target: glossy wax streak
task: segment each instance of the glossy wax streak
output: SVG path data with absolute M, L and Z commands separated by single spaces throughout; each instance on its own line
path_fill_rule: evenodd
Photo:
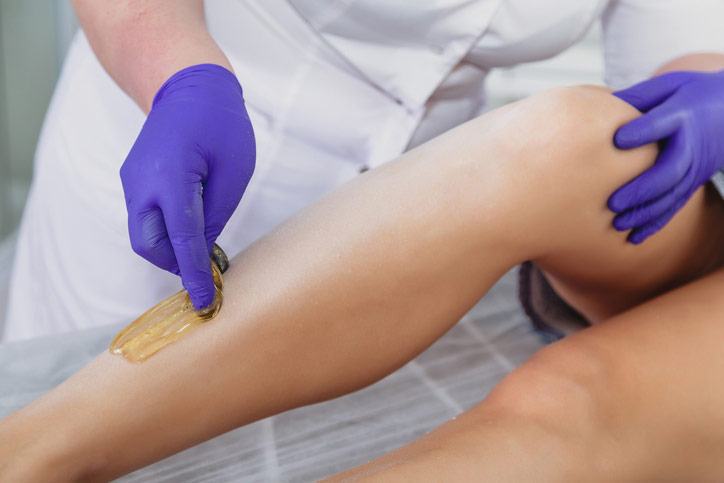
M 228 267 L 228 260 L 222 250 L 215 244 L 212 256 L 212 269 L 215 287 L 215 296 L 211 306 L 196 312 L 186 290 L 182 290 L 158 303 L 121 331 L 113 340 L 109 348 L 112 354 L 124 356 L 129 361 L 138 363 L 142 362 L 169 344 L 184 336 L 200 325 L 209 321 L 215 317 L 221 308 L 223 300 L 223 281 L 222 274 Z

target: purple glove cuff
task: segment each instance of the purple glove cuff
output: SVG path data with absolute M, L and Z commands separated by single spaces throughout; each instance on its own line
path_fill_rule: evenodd
M 176 100 L 195 100 L 189 97 L 187 90 L 191 88 L 197 89 L 204 88 L 204 101 L 222 108 L 233 108 L 235 103 L 229 106 L 229 99 L 238 96 L 243 108 L 243 90 L 235 75 L 227 69 L 217 64 L 201 64 L 187 67 L 177 72 L 164 82 L 155 95 L 152 104 L 152 108 Z M 246 116 L 246 110 L 236 111 Z

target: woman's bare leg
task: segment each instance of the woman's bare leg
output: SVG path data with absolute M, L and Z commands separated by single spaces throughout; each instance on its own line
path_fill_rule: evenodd
M 48 395 L 5 420 L 0 427 L 0 464 L 22 470 L 34 456 L 60 475 L 64 467 L 70 480 L 84 474 L 103 480 L 144 465 L 240 425 L 297 406 L 327 399 L 361 388 L 400 367 L 448 330 L 507 269 L 526 259 L 534 259 L 553 273 L 558 267 L 563 276 L 588 278 L 593 286 L 610 284 L 618 276 L 625 276 L 625 289 L 640 297 L 688 273 L 690 264 L 700 271 L 709 263 L 705 232 L 719 213 L 700 191 L 665 230 L 638 248 L 625 244 L 625 235 L 612 231 L 604 200 L 613 189 L 643 170 L 654 160 L 654 149 L 616 152 L 610 142 L 615 128 L 636 115 L 636 111 L 611 96 L 592 88 L 562 89 L 510 106 L 461 126 L 384 167 L 367 174 L 300 213 L 238 256 L 227 274 L 225 307 L 217 319 L 138 366 L 105 353 Z M 500 467 L 512 464 L 501 458 Z
M 421 438 L 385 456 L 329 479 L 333 481 L 720 481 L 724 480 L 724 387 L 721 382 L 724 371 L 722 344 L 724 333 L 724 268 L 643 304 L 541 350 L 497 385 L 483 402 Z

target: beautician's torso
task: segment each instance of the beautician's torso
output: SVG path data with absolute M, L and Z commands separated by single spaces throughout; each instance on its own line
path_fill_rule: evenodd
M 245 196 L 218 241 L 231 256 L 310 201 L 359 174 L 361 168 L 379 165 L 407 149 L 478 114 L 484 102 L 484 78 L 491 68 L 550 57 L 576 42 L 606 7 L 609 0 L 420 0 L 242 0 L 206 3 L 208 28 L 229 58 L 241 82 L 257 139 L 257 169 Z M 145 116 L 105 73 L 81 32 L 72 44 L 37 148 L 35 177 L 20 233 L 5 339 L 12 339 L 130 320 L 180 286 L 177 278 L 149 264 L 131 251 L 126 226 L 126 212 L 118 171 L 143 122 Z
M 404 0 L 241 0 L 206 3 L 208 28 L 230 60 L 243 87 L 257 139 L 258 160 L 255 175 L 241 203 L 218 241 L 231 256 L 302 206 L 358 174 L 361 168 L 379 165 L 405 150 L 478 114 L 484 102 L 483 82 L 490 68 L 552 56 L 574 43 L 605 8 L 606 0 L 477 0 L 427 0 L 415 2 Z M 107 75 L 80 33 L 72 45 L 47 118 L 36 156 L 36 176 L 21 230 L 5 338 L 12 339 L 130 320 L 178 288 L 178 279 L 154 267 L 132 253 L 128 240 L 125 209 L 118 171 L 145 117 Z M 103 260 L 104 264 L 87 264 L 88 260 Z M 47 277 L 32 277 L 34 273 L 48 273 Z
M 608 0 L 556 0 L 544 2 L 525 0 L 456 0 L 411 2 L 404 0 L 293 0 L 272 2 L 254 0 L 234 3 L 207 2 L 207 16 L 210 31 L 228 55 L 245 89 L 247 103 L 266 116 L 280 121 L 285 131 L 332 151 L 345 151 L 348 161 L 375 166 L 399 154 L 427 111 L 445 111 L 424 120 L 423 131 L 437 134 L 463 122 L 478 113 L 484 100 L 483 82 L 490 69 L 550 57 L 564 50 L 579 40 L 608 4 Z M 387 123 L 380 117 L 383 112 L 396 121 Z M 311 105 L 319 112 L 309 116 Z M 425 136 L 417 136 L 416 143 L 423 141 Z M 445 109 L 437 104 L 449 104 L 451 108 Z

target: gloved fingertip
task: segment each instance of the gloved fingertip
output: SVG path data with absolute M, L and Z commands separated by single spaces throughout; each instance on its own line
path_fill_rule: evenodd
M 619 149 L 630 149 L 641 146 L 638 130 L 632 128 L 627 125 L 624 125 L 615 132 L 613 142 L 615 147 Z
M 213 281 L 211 284 L 211 289 L 205 288 L 194 290 L 189 290 L 189 294 L 191 301 L 197 311 L 206 308 L 211 305 L 213 301 L 215 296 L 215 291 L 213 287 Z
M 627 239 L 628 242 L 634 245 L 638 245 L 642 243 L 644 240 L 642 237 L 638 236 L 629 235 L 629 236 Z
M 633 86 L 633 87 L 612 93 L 614 96 L 627 103 L 641 112 L 645 111 L 649 104 L 649 100 L 642 91 L 639 86 Z
M 623 89 L 625 90 L 621 90 L 613 92 L 612 95 L 626 102 L 631 103 L 629 99 L 629 89 Z
M 209 271 L 204 273 L 196 274 L 196 278 L 188 278 L 183 280 L 183 286 L 187 291 L 195 309 L 198 310 L 208 307 L 213 302 L 215 295 L 215 287 L 209 264 Z
M 613 227 L 618 231 L 626 231 L 632 229 L 636 222 L 630 217 L 619 215 L 614 218 L 613 223 Z
M 612 195 L 608 198 L 607 202 L 607 206 L 609 210 L 615 213 L 619 213 L 616 209 L 617 206 L 616 201 L 614 198 L 614 195 Z
M 613 212 L 619 214 L 629 209 L 629 197 L 625 196 L 625 192 L 619 191 L 610 196 L 607 202 L 608 209 Z
M 656 232 L 649 229 L 641 229 L 637 229 L 631 232 L 628 237 L 628 241 L 634 245 L 639 245 L 645 241 L 648 238 Z

